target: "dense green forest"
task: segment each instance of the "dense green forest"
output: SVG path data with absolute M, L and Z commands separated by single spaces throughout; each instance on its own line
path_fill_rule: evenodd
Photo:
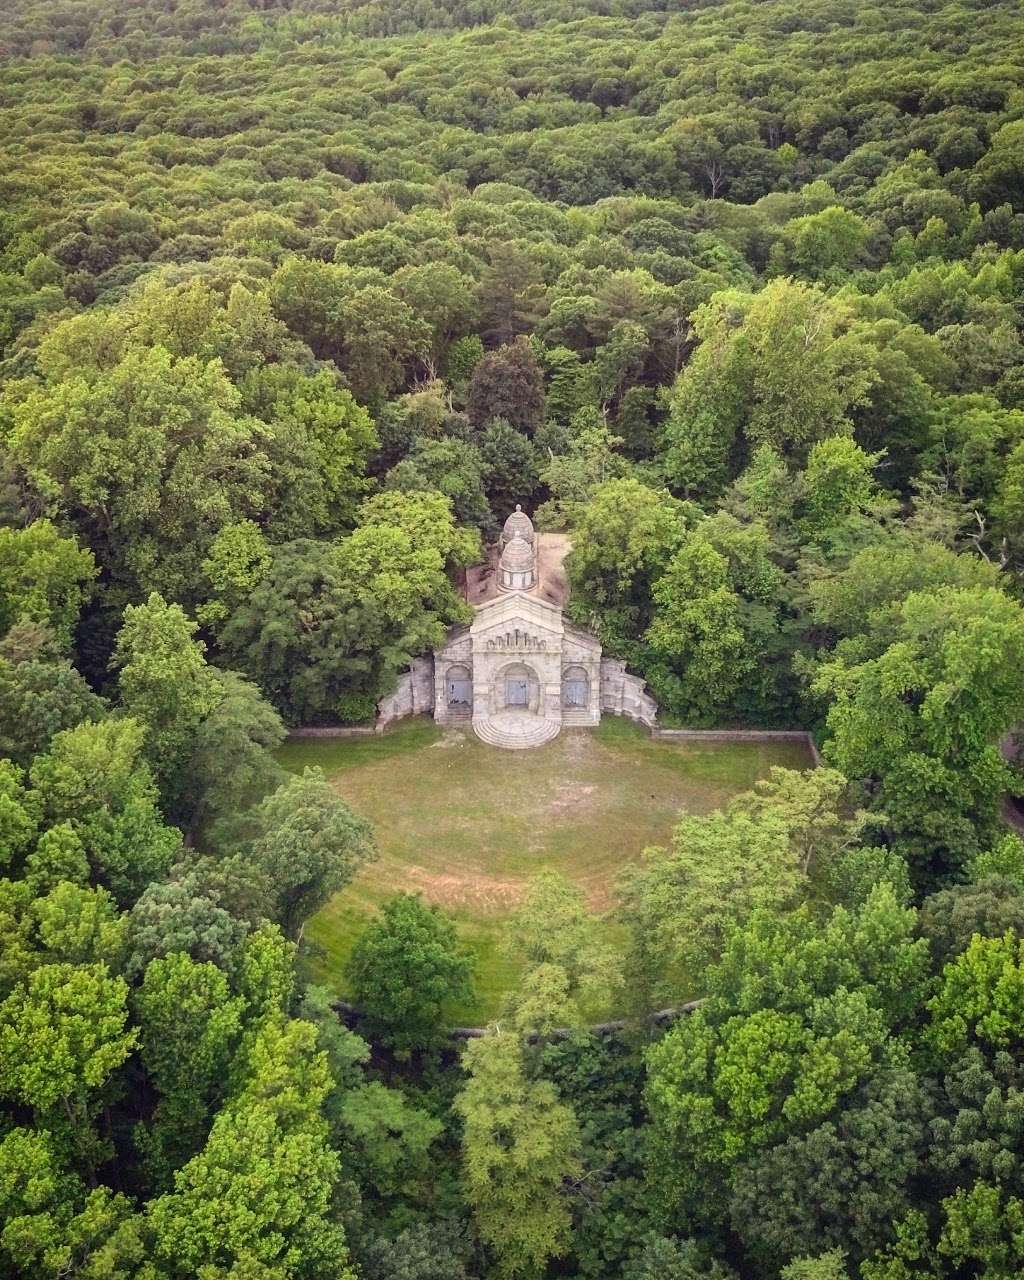
M 15 1280 L 972 1280 L 1024 1275 L 1024 842 L 1006 822 L 1024 785 L 1007 744 L 1024 714 L 1024 27 L 1010 0 L 464 0 L 7 0 L 0 15 L 0 1218 L 0 1273 Z M 527 974 L 497 1026 L 463 1045 L 447 1037 L 446 1010 L 470 989 L 472 968 L 446 915 L 403 893 L 367 924 L 349 966 L 354 1026 L 302 977 L 303 924 L 376 853 L 373 833 L 315 769 L 287 776 L 274 759 L 288 725 L 366 721 L 409 663 L 467 616 L 458 581 L 517 501 L 572 537 L 570 612 L 648 681 L 668 724 L 806 727 L 818 739 L 823 768 L 781 771 L 712 815 L 683 816 L 667 849 L 627 850 L 615 926 L 630 938 L 624 968 L 578 894 L 554 874 L 537 880 L 508 932 Z M 619 1032 L 586 1030 L 593 993 L 616 991 L 633 1013 Z M 701 975 L 697 1010 L 653 1026 L 649 1011 L 678 1004 L 682 972 Z

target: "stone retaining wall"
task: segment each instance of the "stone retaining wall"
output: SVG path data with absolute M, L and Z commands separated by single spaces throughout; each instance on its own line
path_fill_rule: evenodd
M 415 658 L 410 671 L 400 674 L 394 691 L 386 696 L 378 703 L 376 728 L 381 733 L 387 726 L 397 720 L 414 715 L 433 712 L 434 706 L 434 663 L 431 657 Z
M 657 724 L 657 704 L 647 691 L 643 679 L 627 672 L 625 663 L 618 659 L 602 658 L 600 669 L 600 704 L 602 713 L 607 713 L 624 716 L 653 730 Z

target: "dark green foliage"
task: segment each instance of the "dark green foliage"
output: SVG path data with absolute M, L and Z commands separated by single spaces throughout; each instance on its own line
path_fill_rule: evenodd
M 1009 1 L 709 0 L 222 0 L 7 0 L 0 15 L 0 1065 L 0 1273 L 14 1280 L 540 1280 L 1008 1280 L 1023 1273 L 1024 845 L 1003 826 L 1005 798 L 1021 781 L 1005 750 L 1024 716 L 1024 209 L 1021 15 Z M 455 925 L 418 898 L 399 896 L 368 926 L 350 967 L 367 1041 L 341 1024 L 326 991 L 301 988 L 303 923 L 373 855 L 372 834 L 320 775 L 284 778 L 272 757 L 287 723 L 367 722 L 409 664 L 470 616 L 456 584 L 517 501 L 571 538 L 569 616 L 650 683 L 665 720 L 813 728 L 832 770 L 778 778 L 721 812 L 682 814 L 671 851 L 649 854 L 613 927 L 633 930 L 625 1005 L 705 1000 L 665 1028 L 532 1039 L 524 1030 L 583 1020 L 586 991 L 621 991 L 597 931 L 607 928 L 572 888 L 533 895 L 517 941 L 531 968 L 501 1027 L 452 1054 L 444 1033 L 470 978 Z
M 466 1280 L 470 1249 L 467 1244 L 466 1223 L 440 1221 L 436 1223 L 417 1223 L 407 1227 L 392 1237 L 374 1236 L 357 1244 L 354 1250 L 362 1273 L 368 1280 Z
M 828 1122 L 750 1159 L 734 1178 L 730 1211 L 733 1229 L 753 1255 L 778 1263 L 803 1253 L 816 1254 L 837 1248 L 853 1258 L 863 1258 L 888 1241 L 892 1222 L 910 1208 L 910 1185 L 929 1146 L 930 1101 L 920 1080 L 909 1070 L 894 1069 L 875 1076 Z
M 919 920 L 920 932 L 929 940 L 935 965 L 938 970 L 966 949 L 975 934 L 988 938 L 1000 938 L 1008 929 L 1024 936 L 1024 892 L 1014 881 L 998 876 L 989 876 L 979 882 L 956 886 L 931 895 L 922 902 Z
M 355 1000 L 365 1020 L 367 1032 L 401 1054 L 436 1048 L 443 1036 L 445 1014 L 459 1001 L 468 999 L 471 993 L 472 959 L 459 947 L 452 922 L 418 895 L 401 894 L 384 903 L 379 918 L 372 920 L 360 937 L 347 965 L 347 974 Z
M 29 624 L 15 624 L 0 645 L 0 754 L 27 766 L 34 756 L 43 752 L 56 734 L 88 720 L 101 719 L 107 704 L 94 693 L 70 661 L 52 650 L 47 630 L 38 631 Z
M 542 373 L 529 344 L 523 339 L 486 355 L 476 364 L 470 379 L 467 397 L 467 413 L 474 426 L 481 428 L 490 422 L 500 419 L 527 435 L 531 435 L 542 422 L 544 411 L 544 394 Z

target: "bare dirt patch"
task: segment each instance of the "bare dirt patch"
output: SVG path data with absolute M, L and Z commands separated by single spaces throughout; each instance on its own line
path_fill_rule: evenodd
M 452 909 L 507 913 L 518 905 L 523 899 L 527 885 L 526 880 L 502 880 L 482 874 L 455 874 L 433 873 L 422 867 L 413 866 L 405 869 L 412 883 L 426 898 L 438 905 Z
M 555 795 L 546 806 L 547 813 L 553 816 L 560 816 L 572 813 L 580 814 L 593 803 L 592 798 L 598 798 L 598 787 L 595 783 L 588 784 L 567 782 L 558 784 Z

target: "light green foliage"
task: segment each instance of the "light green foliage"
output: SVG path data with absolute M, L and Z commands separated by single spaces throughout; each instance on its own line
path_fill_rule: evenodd
M 854 267 L 864 252 L 871 233 L 871 225 L 856 213 L 838 206 L 831 206 L 816 213 L 793 219 L 786 225 L 784 242 L 789 265 L 811 279 L 819 279 L 836 268 L 847 269 Z
M 407 1057 L 413 1050 L 435 1049 L 443 1042 L 445 1013 L 457 1002 L 470 999 L 472 992 L 472 960 L 458 943 L 453 922 L 417 895 L 399 894 L 384 903 L 378 918 L 370 922 L 361 934 L 345 969 L 354 1000 L 365 1018 L 367 1033 Z
M 95 561 L 89 549 L 80 549 L 74 538 L 63 537 L 49 520 L 42 519 L 22 529 L 0 528 L 0 636 L 20 619 L 47 624 L 62 652 L 69 650 L 82 606 L 90 594 L 96 573 Z
M 123 963 L 126 943 L 126 920 L 118 912 L 110 894 L 102 888 L 90 889 L 65 881 L 57 884 L 44 896 L 36 898 L 32 906 L 40 942 L 49 960 L 76 965 L 104 964 L 113 972 L 117 972 Z
M 289 1007 L 295 983 L 294 961 L 296 948 L 294 944 L 287 940 L 276 926 L 265 924 L 248 934 L 240 947 L 235 972 L 235 988 L 245 1001 L 249 1021 L 270 1020 L 281 1014 Z
M 101 1186 L 88 1192 L 78 1178 L 62 1166 L 59 1145 L 47 1131 L 13 1128 L 0 1143 L 0 1256 L 11 1269 L 10 1274 L 31 1277 L 69 1273 L 72 1269 L 86 1280 L 133 1280 L 146 1252 L 141 1223 L 128 1198 Z
M 213 597 L 197 609 L 197 616 L 202 623 L 215 626 L 224 620 L 230 609 L 234 607 L 250 593 L 269 568 L 271 557 L 267 543 L 258 525 L 250 519 L 223 526 L 211 542 L 202 570 Z
M 588 910 L 582 892 L 556 871 L 546 871 L 534 878 L 523 901 L 510 920 L 507 948 L 525 970 L 520 989 L 510 997 L 511 1016 L 524 1031 L 546 1032 L 556 1025 L 582 1025 L 588 1014 L 615 1006 L 622 984 L 621 961 L 616 949 L 605 940 L 603 922 Z
M 175 953 L 164 959 L 154 959 L 146 969 L 142 984 L 133 1000 L 140 1031 L 140 1056 L 160 1096 L 149 1132 L 138 1138 L 156 1185 L 169 1181 L 168 1174 L 196 1152 L 204 1137 L 213 1105 L 223 1094 L 229 1065 L 240 1035 L 245 1008 L 242 998 L 230 996 L 226 975 L 212 963 L 197 964 L 185 954 Z
M 805 860 L 814 845 L 800 838 L 809 832 L 800 814 L 787 812 L 787 805 L 749 803 L 741 796 L 720 812 L 703 817 L 684 816 L 674 831 L 670 850 L 646 850 L 643 863 L 626 875 L 627 910 L 637 960 L 652 978 L 671 970 L 675 964 L 701 967 L 718 954 L 730 930 L 759 908 L 779 909 L 793 904 L 806 886 Z
M 815 441 L 850 430 L 849 411 L 862 400 L 871 382 L 868 353 L 847 330 L 852 316 L 845 307 L 816 289 L 789 279 L 778 279 L 753 296 L 734 292 L 721 294 L 694 313 L 694 327 L 702 343 L 671 391 L 666 429 L 667 465 L 674 484 L 685 493 L 715 496 L 731 477 L 733 450 L 768 445 L 787 458 L 802 460 Z
M 128 1026 L 127 986 L 121 977 L 112 977 L 104 964 L 79 965 L 59 963 L 39 966 L 0 1003 L 0 1092 L 7 1098 L 33 1108 L 39 1121 L 66 1127 L 75 1149 L 85 1166 L 92 1167 L 104 1152 L 90 1129 L 90 1118 L 96 1095 L 114 1071 L 123 1064 L 136 1044 L 137 1032 Z
M 1007 0 L 940 0 L 669 3 L 665 0 L 217 0 L 6 0 L 0 7 L 0 758 L 0 1079 L 0 1275 L 16 1280 L 536 1280 L 1014 1280 L 1024 1273 L 1019 955 L 1024 847 L 1001 820 L 1020 778 L 999 745 L 1024 721 L 1024 330 L 1024 137 L 1019 6 Z M 415 723 L 387 737 L 288 747 L 284 764 L 330 758 L 338 777 L 284 782 L 273 757 L 288 723 L 367 723 L 409 665 L 469 618 L 461 578 L 516 501 L 571 542 L 569 618 L 649 684 L 664 723 L 811 728 L 834 767 L 776 777 L 730 806 L 730 797 L 800 746 L 652 743 L 615 718 L 496 772 L 486 746 Z M 366 909 L 401 888 L 400 865 L 428 886 L 473 881 L 457 925 L 480 959 L 479 1003 L 490 1011 L 513 984 L 505 1029 L 455 1057 L 360 1041 L 301 979 L 316 971 L 335 989 Z M 558 866 L 595 903 L 647 844 L 660 846 L 596 923 L 568 885 L 546 878 L 505 925 L 535 869 Z M 589 1037 L 580 1023 L 700 997 L 694 1019 Z M 445 958 L 426 944 L 388 955 L 400 1036 L 416 1021 L 409 962 Z M 338 796 L 380 827 L 382 864 L 356 877 L 372 842 Z M 428 1039 L 455 1013 L 435 989 Z M 630 948 L 624 986 L 602 943 Z M 59 1080 L 44 1107 L 17 1091 Z
M 284 1280 L 351 1280 L 343 1231 L 332 1219 L 329 1206 L 339 1172 L 338 1158 L 328 1147 L 321 1109 L 330 1084 L 325 1055 L 315 1049 L 316 1030 L 309 1022 L 276 1020 L 264 1026 L 250 1049 L 246 1082 L 216 1117 L 205 1147 L 176 1174 L 174 1190 L 151 1202 L 148 1213 L 155 1240 L 155 1256 L 166 1275 L 186 1280 L 198 1274 L 230 1273 L 232 1268 L 261 1269 Z
M 198 725 L 213 707 L 214 693 L 207 675 L 204 644 L 194 638 L 198 628 L 178 605 L 168 604 L 158 593 L 152 593 L 144 605 L 127 607 L 112 663 L 118 671 L 118 685 L 121 702 L 126 712 L 145 728 L 145 755 L 166 798 L 176 798 L 185 782 L 181 775 Z
M 975 936 L 962 954 L 954 958 L 943 971 L 941 988 L 929 1003 L 931 1022 L 926 1041 L 936 1055 L 946 1062 L 974 1044 L 990 1052 L 999 1049 L 1018 1049 L 1021 1042 L 1022 1008 L 1024 1004 L 1024 942 L 1011 930 L 1001 937 L 990 938 Z
M 452 342 L 447 350 L 445 363 L 448 380 L 456 387 L 465 387 L 474 369 L 484 354 L 483 344 L 478 335 L 471 333 Z
M 647 677 L 658 701 L 687 723 L 704 723 L 732 699 L 753 664 L 754 655 L 749 652 L 741 622 L 741 599 L 729 584 L 728 563 L 699 528 L 688 537 L 653 587 L 654 615 L 645 637 L 651 652 Z
M 110 889 L 121 906 L 132 903 L 152 880 L 159 877 L 172 861 L 180 845 L 180 833 L 162 823 L 156 804 L 156 791 L 148 768 L 142 759 L 143 729 L 129 718 L 83 724 L 55 735 L 48 752 L 34 761 L 30 775 L 48 823 L 67 822 L 80 841 L 96 879 Z
M 25 877 L 36 892 L 43 893 L 64 881 L 82 886 L 88 882 L 90 875 L 90 868 L 82 841 L 72 824 L 63 822 L 50 827 L 41 833 L 34 849 L 25 860 Z
M 5 995 L 26 978 L 39 962 L 40 957 L 35 942 L 31 910 L 33 898 L 33 886 L 25 880 L 12 880 L 0 878 L 0 994 Z
M 935 1280 L 943 1273 L 938 1268 L 929 1234 L 929 1225 L 926 1216 L 920 1211 L 912 1210 L 894 1224 L 894 1243 L 861 1266 L 862 1280 L 913 1280 L 919 1276 L 927 1280 Z
M 943 1202 L 945 1221 L 938 1243 L 938 1250 L 955 1267 L 973 1266 L 982 1275 L 998 1280 L 1007 1280 L 1019 1274 L 1024 1265 L 1024 1199 L 1006 1192 L 1000 1186 L 979 1182 L 969 1189 L 961 1189 Z
M 683 541 L 686 525 L 693 512 L 685 504 L 630 477 L 610 481 L 596 488 L 580 513 L 566 567 L 571 587 L 570 611 L 575 620 L 585 625 L 597 625 L 604 644 L 620 652 L 632 637 L 649 624 L 652 588 Z
M 995 843 L 992 848 L 979 853 L 970 861 L 969 868 L 972 880 L 978 882 L 989 876 L 997 876 L 1007 878 L 1024 890 L 1024 839 L 1012 832 L 1008 832 Z
M 958 554 L 943 545 L 897 530 L 859 551 L 828 574 L 809 581 L 813 620 L 838 634 L 845 642 L 839 651 L 843 654 L 876 656 L 897 639 L 901 627 L 903 602 L 911 593 L 953 588 L 980 588 L 998 585 L 999 576 L 994 566 L 975 556 Z
M 886 813 L 892 829 L 925 875 L 937 865 L 959 866 L 976 851 L 978 834 L 993 831 L 1000 795 L 1008 784 L 1008 773 L 995 744 L 1024 711 L 1024 615 L 1017 604 L 994 589 L 911 594 L 901 606 L 898 636 L 880 656 L 857 664 L 837 659 L 821 669 L 815 688 L 834 697 L 827 719 L 830 736 L 825 753 L 846 776 L 873 788 L 876 806 Z
M 845 1264 L 845 1256 L 841 1250 L 831 1250 L 816 1257 L 798 1257 L 780 1272 L 781 1280 L 848 1280 L 849 1274 Z
M 271 451 L 278 491 L 274 496 L 268 522 L 278 537 L 338 531 L 351 525 L 357 502 L 368 487 L 364 474 L 369 456 L 378 443 L 370 414 L 326 370 L 315 375 L 289 378 L 278 387 L 269 384 L 260 415 L 271 423 L 275 438 Z M 220 532 L 209 548 L 215 563 L 224 550 Z M 247 542 L 250 554 L 259 552 L 249 536 Z M 244 529 L 252 522 L 244 521 L 228 528 Z
M 181 953 L 149 963 L 135 999 L 141 1030 L 140 1056 L 163 1095 L 177 1094 L 198 1099 L 222 1082 L 244 1009 L 241 999 L 230 998 L 226 976 L 213 964 L 198 964 Z
M 37 833 L 39 821 L 38 800 L 25 786 L 24 771 L 11 760 L 0 760 L 0 863 L 4 864 L 20 860 L 31 847 Z
M 133 587 L 187 597 L 198 576 L 199 567 L 216 529 L 259 505 L 263 460 L 253 449 L 257 425 L 238 416 L 239 396 L 217 359 L 206 363 L 192 356 L 177 358 L 161 346 L 145 350 L 129 350 L 115 366 L 86 374 L 78 370 L 59 381 L 9 393 L 12 453 L 56 511 L 81 513 L 78 526 L 101 565 Z M 202 483 L 206 475 L 217 475 L 218 483 Z
M 494 1030 L 467 1045 L 463 1060 L 469 1078 L 454 1105 L 463 1122 L 462 1157 L 465 1186 L 480 1236 L 494 1252 L 499 1275 L 539 1276 L 548 1260 L 564 1254 L 569 1240 L 569 1212 L 560 1192 L 566 1180 L 580 1173 L 577 1153 L 581 1139 L 576 1119 L 549 1082 L 527 1078 L 519 1041 L 511 1034 Z
M 847 436 L 834 436 L 818 442 L 811 448 L 801 480 L 801 531 L 807 541 L 820 543 L 837 534 L 844 525 L 866 512 L 877 495 L 873 473 L 881 458 L 881 454 L 869 455 Z
M 118 685 L 124 709 L 146 728 L 145 752 L 160 786 L 166 812 L 193 834 L 220 815 L 235 812 L 262 790 L 269 788 L 278 777 L 266 751 L 282 742 L 285 730 L 276 712 L 265 702 L 257 688 L 237 673 L 209 668 L 204 657 L 205 645 L 194 637 L 198 628 L 177 605 L 168 605 L 155 592 L 144 605 L 126 608 L 124 624 L 118 636 L 112 665 L 119 668 Z
M 837 909 L 824 927 L 815 925 L 806 910 L 779 921 L 762 912 L 732 936 L 720 963 L 705 976 L 711 997 L 693 1014 L 680 1020 L 649 1053 L 648 1100 L 655 1132 L 651 1168 L 668 1218 L 702 1199 L 708 1216 L 725 1213 L 725 1191 L 741 1157 L 819 1125 L 839 1103 L 888 1061 L 902 1062 L 903 1050 L 889 1035 L 896 1018 L 918 1007 L 928 974 L 927 943 L 913 937 L 914 913 L 898 906 L 889 886 L 879 886 L 856 913 Z

